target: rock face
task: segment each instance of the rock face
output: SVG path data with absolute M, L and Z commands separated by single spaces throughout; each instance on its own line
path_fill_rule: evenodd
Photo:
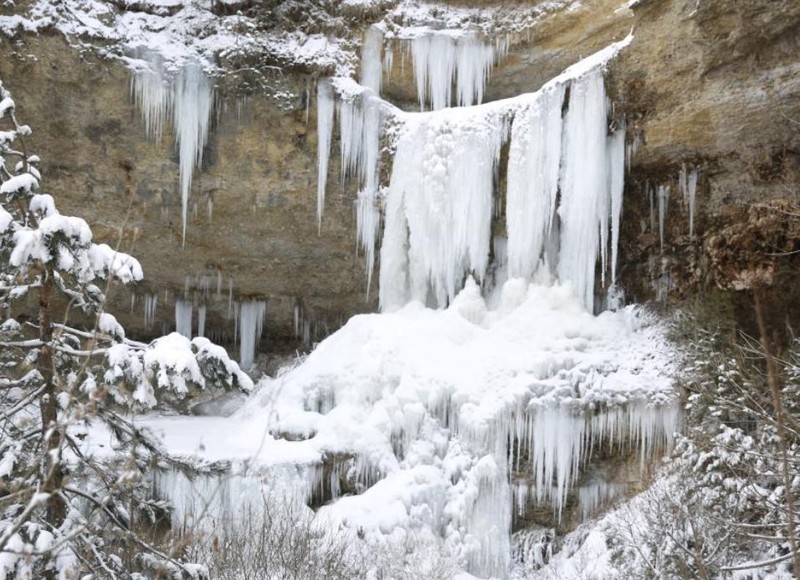
M 24 37 L 4 66 L 3 81 L 14 90 L 19 117 L 34 128 L 33 146 L 43 161 L 44 188 L 57 196 L 62 213 L 82 216 L 92 225 L 96 238 L 136 255 L 142 263 L 146 280 L 131 297 L 124 289 L 111 290 L 112 308 L 132 333 L 147 337 L 174 330 L 174 300 L 181 297 L 207 306 L 207 333 L 222 342 L 232 342 L 236 325 L 230 304 L 240 301 L 268 299 L 267 334 L 280 343 L 294 340 L 294 317 L 311 324 L 309 339 L 333 331 L 352 313 L 375 308 L 367 299 L 363 265 L 355 252 L 355 221 L 351 199 L 341 193 L 332 178 L 325 217 L 318 232 L 316 220 L 316 143 L 314 110 L 308 108 L 309 79 L 298 74 L 275 79 L 287 98 L 255 97 L 244 99 L 218 92 L 209 142 L 204 151 L 202 169 L 195 172 L 185 245 L 182 238 L 178 159 L 169 126 L 158 144 L 146 138 L 140 115 L 130 96 L 130 76 L 126 67 L 69 49 L 59 36 Z M 147 294 L 158 298 L 154 324 L 144 324 L 144 304 Z
M 296 344 L 296 319 L 309 325 L 309 339 L 334 329 L 353 313 L 375 309 L 374 288 L 367 300 L 363 260 L 355 252 L 354 187 L 340 185 L 338 147 L 333 148 L 325 217 L 318 231 L 315 217 L 316 147 L 314 84 L 311 75 L 286 71 L 273 74 L 273 93 L 238 97 L 236 74 L 218 81 L 215 111 L 202 169 L 195 172 L 185 246 L 182 242 L 177 159 L 169 133 L 158 144 L 148 140 L 129 91 L 130 75 L 122 63 L 70 48 L 59 34 L 47 33 L 2 39 L 5 55 L 0 74 L 18 99 L 20 119 L 34 127 L 34 147 L 42 156 L 46 189 L 56 194 L 63 212 L 85 216 L 101 240 L 120 246 L 141 258 L 147 281 L 133 297 L 115 291 L 113 302 L 129 332 L 144 337 L 174 329 L 174 299 L 182 297 L 207 306 L 209 335 L 230 342 L 235 332 L 231 303 L 251 299 L 268 299 L 267 334 L 278 346 Z M 641 301 L 716 287 L 744 289 L 762 285 L 783 289 L 796 288 L 800 179 L 800 4 L 792 0 L 776 0 L 767 4 L 754 0 L 641 0 L 628 9 L 618 0 L 589 0 L 543 17 L 528 35 L 514 35 L 507 59 L 494 70 L 485 97 L 493 100 L 535 90 L 564 67 L 634 31 L 634 42 L 613 62 L 607 83 L 615 104 L 615 122 L 627 121 L 631 163 L 624 200 L 620 272 L 629 298 Z M 393 75 L 383 90 L 389 101 L 413 109 L 416 97 L 409 66 Z M 684 168 L 699 174 L 693 232 L 689 236 L 689 208 L 679 186 L 679 172 Z M 155 323 L 144 323 L 144 295 L 159 296 Z M 661 248 L 657 193 L 659 185 L 668 187 Z

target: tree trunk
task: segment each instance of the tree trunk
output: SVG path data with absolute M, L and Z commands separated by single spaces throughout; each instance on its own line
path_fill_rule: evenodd
M 44 475 L 44 492 L 51 494 L 47 504 L 46 521 L 56 529 L 62 524 L 66 516 L 66 505 L 62 497 L 56 494 L 62 488 L 64 476 L 61 459 L 61 443 L 62 437 L 57 419 L 57 390 L 53 354 L 52 299 L 55 285 L 52 272 L 47 270 L 39 294 L 39 337 L 43 344 L 41 352 L 39 369 L 44 379 L 44 392 L 40 399 L 40 409 L 42 425 L 43 449 L 45 455 L 43 463 Z

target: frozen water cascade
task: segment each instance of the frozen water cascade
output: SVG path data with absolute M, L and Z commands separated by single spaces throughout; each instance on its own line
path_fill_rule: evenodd
M 512 127 L 511 142 L 509 154 L 507 203 L 509 208 L 507 215 L 508 247 L 509 276 L 530 278 L 538 268 L 543 249 L 548 237 L 552 234 L 555 218 L 561 156 L 562 128 L 562 108 L 566 86 L 561 83 L 546 87 L 537 93 L 533 101 L 519 112 Z
M 140 109 L 148 137 L 158 141 L 162 135 L 165 122 L 172 121 L 174 138 L 179 157 L 180 187 L 182 214 L 182 238 L 185 243 L 188 209 L 188 200 L 195 168 L 201 165 L 204 147 L 207 141 L 214 96 L 212 83 L 197 60 L 189 60 L 182 64 L 176 72 L 168 71 L 161 56 L 156 52 L 143 48 L 135 55 L 145 63 L 134 70 L 131 83 L 132 96 Z
M 618 43 L 568 70 L 534 94 L 488 104 L 423 113 L 393 111 L 370 90 L 333 80 L 342 139 L 342 172 L 359 183 L 359 237 L 364 247 L 379 231 L 375 196 L 385 196 L 379 291 L 383 313 L 355 316 L 294 367 L 260 382 L 260 389 L 231 419 L 150 417 L 139 421 L 162 436 L 166 447 L 179 457 L 228 462 L 234 493 L 256 498 L 259 489 L 241 481 L 255 472 L 270 478 L 261 488 L 285 489 L 291 502 L 301 495 L 318 510 L 315 517 L 330 529 L 355 531 L 365 538 L 387 538 L 399 530 L 408 535 L 439 535 L 462 569 L 481 578 L 508 578 L 512 565 L 512 532 L 521 514 L 546 510 L 557 522 L 570 508 L 589 513 L 619 490 L 585 474 L 597 456 L 610 454 L 643 467 L 669 446 L 681 422 L 671 377 L 678 359 L 656 317 L 633 305 L 593 315 L 595 271 L 599 261 L 615 283 L 625 157 L 624 126 L 610 133 L 602 67 L 625 43 Z M 490 250 L 500 151 L 509 142 L 507 214 L 508 244 L 498 235 L 494 255 Z M 242 366 L 252 365 L 266 307 L 262 301 L 239 305 Z M 380 129 L 388 110 L 398 129 L 389 189 L 380 190 L 378 163 Z M 179 505 L 179 523 L 199 517 L 188 499 L 192 486 L 174 474 L 158 489 Z M 506 256 L 508 273 L 494 289 L 484 288 L 492 263 Z M 219 518 L 236 510 L 219 497 Z M 198 496 L 208 495 L 209 481 L 198 484 Z M 304 317 L 298 305 L 295 320 L 297 333 Z
M 454 298 L 467 271 L 482 279 L 488 268 L 491 219 L 493 210 L 492 194 L 502 143 L 507 130 L 502 108 L 487 106 L 461 109 L 448 109 L 434 113 L 421 114 L 408 121 L 398 143 L 388 194 L 385 229 L 381 251 L 380 302 L 383 311 L 398 307 L 412 299 L 427 304 L 429 296 L 433 304 L 442 307 Z
M 368 534 L 389 534 L 394 528 L 438 530 L 472 574 L 503 577 L 508 573 L 512 520 L 512 481 L 528 481 L 527 502 L 551 507 L 557 516 L 593 451 L 602 448 L 646 462 L 669 441 L 680 422 L 669 377 L 674 357 L 660 327 L 644 311 L 631 307 L 597 316 L 588 313 L 567 287 L 535 285 L 514 278 L 505 284 L 498 306 L 489 309 L 475 284 L 470 282 L 446 310 L 430 310 L 414 302 L 395 312 L 354 317 L 339 331 L 321 343 L 301 366 L 261 385 L 261 389 L 232 420 L 193 418 L 195 437 L 171 426 L 177 419 L 150 419 L 152 426 L 165 430 L 165 445 L 178 455 L 197 455 L 209 461 L 227 460 L 267 469 L 306 466 L 310 488 L 319 485 L 320 468 L 331 456 L 362 457 L 361 467 L 346 470 L 355 492 L 321 507 L 319 515 Z M 325 484 L 335 496 L 334 477 Z

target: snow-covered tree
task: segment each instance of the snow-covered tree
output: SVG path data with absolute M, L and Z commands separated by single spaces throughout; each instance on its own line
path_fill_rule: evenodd
M 800 494 L 800 339 L 793 338 L 778 357 L 776 346 L 769 341 L 757 299 L 755 309 L 761 324 L 759 339 L 742 334 L 734 325 L 724 303 L 710 303 L 680 314 L 677 339 L 684 347 L 687 362 L 685 387 L 687 392 L 686 432 L 677 438 L 676 449 L 662 473 L 662 478 L 613 520 L 609 535 L 621 566 L 630 572 L 630 578 L 701 577 L 796 578 L 800 567 L 796 530 L 800 524 L 800 511 L 795 498 Z
M 130 284 L 143 278 L 138 260 L 107 245 L 93 243 L 91 228 L 84 220 L 59 214 L 52 196 L 40 191 L 39 158 L 25 146 L 31 128 L 17 123 L 15 103 L 0 82 L 0 121 L 8 127 L 0 132 L 0 470 L 0 578 L 132 577 L 136 570 L 153 577 L 201 577 L 204 569 L 181 561 L 181 554 L 160 552 L 147 537 L 167 508 L 150 498 L 148 475 L 155 461 L 166 460 L 152 440 L 126 419 L 127 413 L 151 408 L 161 400 L 181 400 L 193 389 L 251 390 L 252 382 L 223 350 L 204 338 L 189 339 L 174 333 L 146 344 L 130 340 L 117 320 L 103 308 L 113 283 Z M 36 319 L 16 321 L 10 314 L 38 310 Z M 112 442 L 111 448 L 91 445 L 99 435 Z

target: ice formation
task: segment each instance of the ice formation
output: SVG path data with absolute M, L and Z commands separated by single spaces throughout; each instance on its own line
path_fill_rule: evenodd
M 321 79 L 318 84 L 317 91 L 317 98 L 318 172 L 317 201 L 317 211 L 318 227 L 320 227 L 324 208 L 328 169 L 335 111 L 334 95 L 329 79 Z
M 668 207 L 669 195 L 669 187 L 666 185 L 659 185 L 656 192 L 658 207 L 658 222 L 660 246 L 660 250 L 663 254 L 665 234 L 665 226 Z
M 179 157 L 180 187 L 182 214 L 182 237 L 185 243 L 188 208 L 188 200 L 195 168 L 201 165 L 204 147 L 207 141 L 213 102 L 213 86 L 198 60 L 188 60 L 180 66 L 175 74 L 168 71 L 162 58 L 158 53 L 147 49 L 140 49 L 136 54 L 144 63 L 133 72 L 131 87 L 133 97 L 140 109 L 148 137 L 157 141 L 162 137 L 164 125 L 172 120 L 174 138 Z
M 263 325 L 266 313 L 266 302 L 262 301 L 248 301 L 240 304 L 239 309 L 239 326 L 238 330 L 240 338 L 240 366 L 245 369 L 252 367 L 255 361 L 255 356 L 257 347 L 262 335 Z
M 382 52 L 383 48 L 384 34 L 380 27 L 373 25 L 367 29 L 362 47 L 361 58 L 360 84 L 369 89 L 376 95 L 380 94 L 383 70 Z
M 357 215 L 357 237 L 360 248 L 364 251 L 367 276 L 367 288 L 370 287 L 375 261 L 375 248 L 380 220 L 378 207 L 380 144 L 380 135 L 382 123 L 382 110 L 385 103 L 370 90 L 343 81 L 337 88 L 339 94 L 338 107 L 341 153 L 341 172 L 342 180 L 349 178 L 358 185 L 356 209 Z M 318 129 L 323 132 L 331 130 L 329 126 L 319 125 Z M 319 173 L 323 172 L 320 166 Z
M 192 324 L 193 306 L 191 300 L 187 300 L 179 298 L 175 300 L 175 331 L 184 336 L 191 339 L 192 337 Z
M 493 192 L 499 157 L 506 129 L 502 108 L 487 106 L 458 109 L 447 109 L 409 119 L 398 142 L 388 194 L 382 247 L 379 290 L 381 309 L 388 310 L 399 307 L 411 300 L 427 303 L 429 295 L 434 305 L 444 307 L 460 289 L 465 273 L 471 272 L 482 279 L 488 267 Z
M 466 106 L 481 103 L 488 78 L 495 63 L 503 58 L 508 50 L 505 43 L 491 43 L 471 33 L 429 30 L 404 41 L 413 61 L 414 76 L 421 110 L 429 103 L 432 110 L 439 110 L 453 105 Z
M 146 294 L 144 298 L 144 325 L 147 330 L 151 329 L 154 323 L 158 305 L 158 298 L 157 294 Z
M 384 236 L 381 249 L 380 302 L 384 310 L 400 307 L 411 299 L 442 307 L 451 301 L 469 273 L 483 280 L 488 268 L 490 233 L 500 151 L 510 132 L 506 210 L 508 275 L 530 278 L 544 266 L 543 272 L 555 271 L 562 283 L 570 283 L 587 308 L 593 309 L 596 263 L 600 258 L 603 281 L 608 266 L 615 281 L 625 157 L 623 125 L 608 136 L 608 107 L 602 69 L 604 61 L 598 57 L 595 62 L 572 68 L 536 93 L 485 105 L 404 116 L 387 195 Z
M 205 304 L 201 304 L 198 309 L 198 324 L 197 337 L 205 337 L 205 332 L 206 318 L 207 308 Z
M 512 563 L 512 531 L 515 515 L 537 506 L 549 507 L 557 518 L 579 500 L 579 511 L 590 513 L 616 490 L 581 478 L 594 452 L 611 451 L 645 463 L 667 446 L 681 423 L 670 378 L 674 357 L 660 325 L 635 306 L 592 315 L 597 261 L 615 282 L 625 158 L 624 125 L 610 133 L 602 67 L 626 42 L 622 42 L 567 70 L 537 93 L 495 103 L 423 113 L 390 112 L 399 129 L 388 190 L 378 189 L 379 133 L 386 105 L 370 90 L 335 81 L 341 134 L 342 174 L 358 182 L 359 239 L 370 267 L 378 224 L 377 197 L 386 195 L 379 287 L 382 313 L 354 317 L 290 371 L 262 382 L 259 392 L 231 419 L 197 418 L 193 437 L 172 418 L 147 419 L 176 454 L 231 462 L 231 476 L 226 484 L 210 476 L 199 485 L 199 497 L 220 485 L 228 486 L 213 509 L 223 516 L 233 508 L 225 497 L 258 497 L 259 487 L 246 480 L 249 473 L 282 474 L 280 488 L 319 507 L 316 517 L 333 529 L 349 529 L 367 537 L 387 536 L 399 529 L 413 535 L 424 529 L 441 537 L 467 571 L 481 577 L 507 577 Z M 262 301 L 238 305 L 242 367 L 252 366 L 266 306 Z M 506 216 L 508 239 L 496 234 L 490 265 L 500 156 L 504 143 L 509 143 Z M 176 501 L 177 524 L 193 518 L 189 485 L 173 473 L 160 491 Z M 330 138 L 334 98 L 326 93 L 320 131 L 320 142 Z M 437 48 L 436 67 L 459 68 L 455 41 L 450 48 Z M 491 265 L 497 289 L 489 302 L 478 284 L 488 279 Z M 295 307 L 295 333 L 306 332 L 301 304 Z M 365 46 L 370 73 L 380 58 Z M 328 157 L 320 151 L 320 178 Z
M 679 173 L 679 185 L 684 201 L 688 208 L 689 216 L 689 234 L 691 238 L 694 234 L 694 222 L 696 198 L 696 193 L 699 174 L 697 168 L 688 170 L 684 164 Z

